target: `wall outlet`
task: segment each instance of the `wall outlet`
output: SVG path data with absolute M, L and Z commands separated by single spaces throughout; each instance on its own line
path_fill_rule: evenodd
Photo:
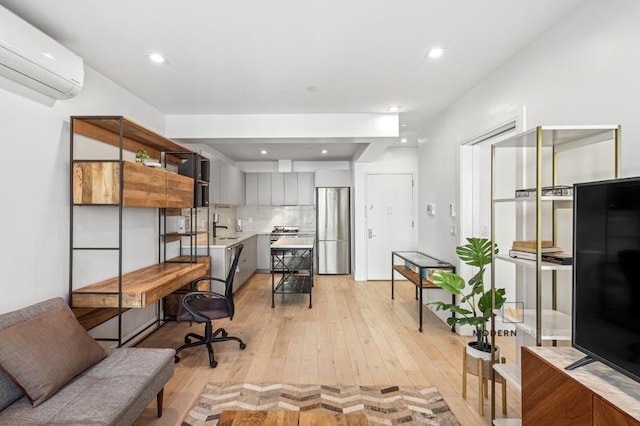
M 455 236 L 457 235 L 457 229 L 456 225 L 451 225 L 450 228 L 450 235 Z

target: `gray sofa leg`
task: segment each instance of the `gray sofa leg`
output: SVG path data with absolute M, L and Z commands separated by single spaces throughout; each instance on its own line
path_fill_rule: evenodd
M 157 416 L 159 419 L 162 415 L 163 407 L 163 395 L 164 389 L 163 387 L 157 395 Z

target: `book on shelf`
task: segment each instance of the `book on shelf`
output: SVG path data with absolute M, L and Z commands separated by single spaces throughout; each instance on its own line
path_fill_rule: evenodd
M 513 247 L 518 246 L 516 247 L 523 248 L 536 249 L 537 245 L 537 240 L 514 240 L 513 243 Z M 554 245 L 552 240 L 542 240 L 541 245 L 542 249 L 543 248 L 553 247 Z
M 549 262 L 562 265 L 573 265 L 573 258 L 571 254 L 560 252 L 562 253 L 556 253 L 546 254 L 542 255 L 542 261 Z
M 515 245 L 513 247 L 512 245 L 512 250 L 520 251 L 525 252 L 532 253 L 536 253 L 536 249 L 534 248 L 523 247 Z M 541 253 L 551 253 L 562 252 L 562 249 L 554 246 L 555 247 L 544 247 L 541 249 Z

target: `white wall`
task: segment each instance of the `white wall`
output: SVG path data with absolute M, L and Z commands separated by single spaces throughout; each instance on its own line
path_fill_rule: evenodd
M 435 202 L 438 206 L 459 205 L 459 146 L 461 142 L 514 118 L 526 110 L 526 129 L 538 125 L 617 124 L 622 124 L 622 176 L 640 175 L 640 120 L 637 115 L 640 108 L 640 58 L 636 53 L 640 44 L 640 28 L 637 24 L 640 14 L 640 2 L 633 0 L 589 0 L 509 61 L 497 69 L 484 81 L 449 107 L 444 113 L 427 124 L 422 138 L 427 139 L 419 145 L 420 168 L 419 249 L 453 262 L 457 261 L 455 247 L 463 236 L 453 237 L 449 235 L 450 218 L 446 215 L 427 216 L 424 207 L 427 202 Z
M 2 208 L 0 212 L 0 221 L 3 225 L 0 265 L 0 312 L 10 311 L 55 296 L 66 297 L 68 293 L 69 239 L 69 116 L 103 114 L 124 115 L 160 133 L 164 132 L 164 117 L 160 112 L 87 66 L 84 90 L 75 98 L 68 101 L 59 101 L 52 107 L 43 105 L 0 88 L 0 143 L 4 165 L 0 169 Z M 144 222 L 150 217 L 156 218 L 157 214 L 149 214 L 150 209 L 139 209 L 128 216 L 131 222 Z M 151 257 L 155 255 L 156 236 L 151 247 Z
M 416 147 L 409 147 L 405 148 L 388 148 L 375 162 L 361 163 L 355 163 L 353 180 L 354 184 L 351 196 L 353 200 L 354 222 L 353 231 L 354 245 L 352 249 L 352 266 L 355 279 L 361 281 L 366 279 L 366 216 L 365 212 L 366 196 L 366 175 L 370 173 L 413 173 L 414 177 L 419 175 L 418 151 Z M 414 197 L 418 192 L 414 187 Z M 417 218 L 415 210 L 413 216 Z

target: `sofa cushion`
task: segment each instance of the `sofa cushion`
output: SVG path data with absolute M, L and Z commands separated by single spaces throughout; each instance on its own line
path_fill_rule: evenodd
M 174 349 L 120 348 L 113 351 L 109 356 L 74 379 L 62 388 L 57 393 L 37 407 L 32 407 L 27 398 L 23 398 L 12 404 L 0 413 L 0 425 L 30 424 L 83 425 L 131 425 L 154 398 L 172 376 L 174 371 Z
M 0 331 L 0 339 L 3 343 L 0 347 L 0 366 L 24 391 L 35 406 L 39 405 L 77 375 L 101 360 L 106 356 L 106 352 L 86 331 L 78 322 L 69 308 L 65 306 L 57 308 L 4 329 Z
M 7 406 L 15 401 L 23 395 L 23 392 L 0 370 L 0 412 Z

